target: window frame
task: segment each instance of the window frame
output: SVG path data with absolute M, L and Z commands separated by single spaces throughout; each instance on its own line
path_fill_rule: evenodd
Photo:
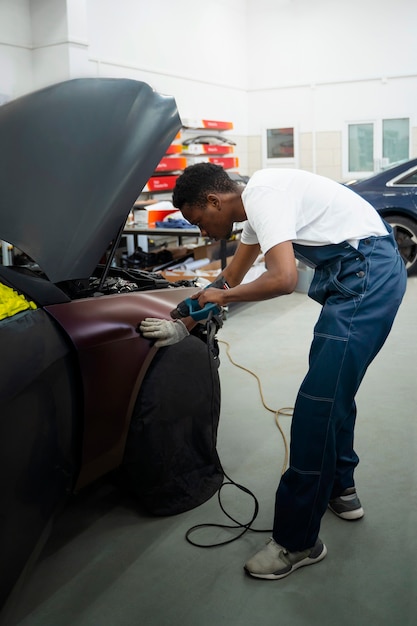
M 277 124 L 275 125 L 269 125 L 262 128 L 261 137 L 262 135 L 262 166 L 265 168 L 271 167 L 290 166 L 295 168 L 298 167 L 299 156 L 298 151 L 298 130 L 295 124 Z M 292 128 L 293 136 L 293 156 L 289 157 L 268 157 L 268 131 L 274 130 L 280 130 L 284 131 Z
M 384 135 L 384 122 L 391 120 L 395 120 L 408 119 L 408 159 L 410 159 L 411 149 L 411 126 L 409 117 L 403 117 L 397 116 L 395 117 L 374 118 L 372 119 L 366 118 L 358 120 L 349 120 L 345 122 L 343 130 L 343 139 L 342 174 L 344 179 L 359 179 L 366 178 L 394 164 L 389 162 L 389 157 L 383 157 Z M 353 125 L 357 126 L 367 124 L 371 124 L 373 128 L 373 170 L 369 171 L 353 171 L 349 169 L 349 157 L 350 153 L 349 132 L 349 128 Z

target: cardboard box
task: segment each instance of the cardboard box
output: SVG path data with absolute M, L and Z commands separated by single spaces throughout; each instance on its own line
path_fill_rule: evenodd
M 217 260 L 207 264 L 193 271 L 187 268 L 170 270 L 169 267 L 161 273 L 165 279 L 171 282 L 176 282 L 182 280 L 192 280 L 197 278 L 201 278 L 209 284 L 214 281 L 221 272 L 221 261 Z M 228 257 L 226 261 L 227 265 L 231 261 L 232 257 Z
M 205 287 L 209 284 L 214 281 L 219 274 L 220 270 L 208 270 L 204 274 L 203 270 L 198 270 L 198 273 L 187 270 L 170 270 L 168 269 L 160 272 L 164 278 L 170 282 L 176 282 L 184 280 L 188 280 L 192 281 L 197 279 L 201 280 L 202 285 L 200 286 Z
M 218 258 L 220 255 L 220 242 L 214 242 L 195 247 L 193 250 L 193 255 L 195 260 L 207 258 L 211 261 L 215 255 Z
M 177 282 L 183 280 L 193 280 L 197 278 L 197 275 L 193 272 L 185 270 L 171 270 L 167 269 L 160 272 L 163 277 L 170 282 Z

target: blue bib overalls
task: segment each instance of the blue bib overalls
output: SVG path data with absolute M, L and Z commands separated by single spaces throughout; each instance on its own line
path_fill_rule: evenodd
M 386 340 L 405 291 L 407 278 L 406 271 L 390 227 L 386 225 L 390 235 L 382 237 L 369 237 L 360 241 L 357 249 L 346 242 L 318 247 L 293 244 L 296 257 L 316 269 L 309 291 L 309 296 L 323 305 L 315 330 L 309 356 L 309 370 L 299 390 L 292 419 L 289 468 L 283 475 L 277 490 L 273 536 L 275 541 L 290 551 L 304 550 L 314 545 L 318 536 L 321 519 L 331 498 L 340 495 L 345 489 L 354 485 L 353 472 L 359 461 L 353 447 L 356 412 L 355 396 L 367 368 Z

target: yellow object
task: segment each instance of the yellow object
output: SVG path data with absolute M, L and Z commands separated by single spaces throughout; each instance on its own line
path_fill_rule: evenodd
M 0 284 L 0 320 L 10 317 L 22 311 L 29 309 L 36 309 L 37 307 L 33 301 L 28 301 L 24 296 L 19 294 L 11 288 L 1 283 Z

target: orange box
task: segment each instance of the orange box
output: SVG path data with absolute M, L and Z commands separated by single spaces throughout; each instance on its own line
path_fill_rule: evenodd
M 148 227 L 154 227 L 156 222 L 163 221 L 165 217 L 177 211 L 175 208 L 169 209 L 159 209 L 147 208 L 148 223 Z
M 183 146 L 180 144 L 172 144 L 167 148 L 166 153 L 168 155 L 181 153 L 183 149 Z
M 157 166 L 155 170 L 157 172 L 170 171 L 183 170 L 187 165 L 187 161 L 185 157 L 168 157 L 161 159 L 160 163 Z

